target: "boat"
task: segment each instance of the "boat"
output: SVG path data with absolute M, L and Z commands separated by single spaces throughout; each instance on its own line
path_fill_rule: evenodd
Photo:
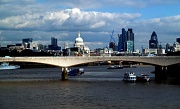
M 10 64 L 6 62 L 2 62 L 4 63 L 1 63 L 0 68 L 0 70 L 4 70 L 13 69 L 17 69 L 21 67 L 18 65 L 8 65 Z
M 124 65 L 124 68 L 136 68 L 136 65 L 130 64 L 132 65 Z
M 136 82 L 136 76 L 134 72 L 127 72 L 129 73 L 124 73 L 124 76 L 123 81 L 128 82 Z
M 84 69 L 82 68 L 78 68 L 74 69 L 68 69 L 68 76 L 79 76 L 83 74 L 84 74 Z
M 123 66 L 121 65 L 113 65 L 107 68 L 108 69 L 123 69 Z
M 131 64 L 130 67 L 131 68 L 136 68 L 136 65 Z
M 149 75 L 143 74 L 140 75 L 142 76 L 137 76 L 137 82 L 149 82 L 150 80 L 150 79 Z

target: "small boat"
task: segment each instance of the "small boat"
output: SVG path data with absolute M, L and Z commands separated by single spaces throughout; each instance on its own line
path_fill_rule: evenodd
M 150 80 L 150 79 L 149 75 L 143 74 L 140 75 L 142 76 L 137 76 L 137 82 L 149 82 Z
M 113 65 L 107 68 L 108 69 L 123 69 L 123 66 L 121 65 Z
M 136 68 L 136 65 L 130 64 L 132 65 L 124 65 L 124 68 Z
M 134 72 L 130 72 L 128 73 L 124 73 L 124 76 L 123 81 L 128 82 L 136 82 L 136 76 Z
M 82 68 L 79 68 L 75 69 L 68 69 L 68 75 L 71 76 L 78 76 L 84 74 L 84 69 Z
M 136 68 L 136 65 L 131 64 L 130 67 L 131 68 Z
M 0 68 L 0 70 L 4 70 L 13 69 L 17 69 L 21 67 L 18 65 L 8 65 L 10 64 L 6 62 L 2 62 L 4 63 L 1 63 Z

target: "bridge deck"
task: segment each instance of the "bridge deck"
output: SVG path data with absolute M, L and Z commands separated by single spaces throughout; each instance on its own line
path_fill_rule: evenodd
M 80 64 L 87 63 L 95 62 L 108 61 L 128 61 L 144 63 L 150 64 L 152 65 L 167 66 L 180 63 L 180 56 L 156 56 L 152 57 L 138 56 L 91 56 L 87 57 L 79 56 L 70 56 L 64 57 L 52 56 L 50 57 L 7 57 L 0 57 L 0 62 L 30 62 L 39 63 L 48 64 L 56 66 L 64 67 L 68 67 Z

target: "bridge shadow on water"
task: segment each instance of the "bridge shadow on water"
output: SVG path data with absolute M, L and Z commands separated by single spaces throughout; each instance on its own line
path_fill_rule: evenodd
M 155 80 L 153 81 L 157 84 L 161 84 L 174 85 L 180 85 L 180 79 L 178 78 L 169 78 L 166 80 Z

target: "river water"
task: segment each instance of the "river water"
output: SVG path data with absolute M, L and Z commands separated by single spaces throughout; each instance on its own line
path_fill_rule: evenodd
M 24 69 L 8 70 L 0 71 L 0 109 L 138 109 L 142 109 L 146 108 L 151 109 L 153 108 L 158 109 L 180 109 L 180 85 L 176 84 L 170 84 L 166 82 L 157 83 L 153 80 L 154 74 L 149 73 L 154 70 L 154 66 L 137 66 L 137 68 L 111 69 L 107 69 L 108 66 L 84 66 L 85 72 L 83 75 L 74 77 L 69 77 L 69 80 L 65 81 L 61 81 L 61 68 L 40 68 Z M 124 72 L 134 71 L 136 75 L 145 74 L 150 74 L 152 81 L 148 83 L 126 83 L 122 81 Z

